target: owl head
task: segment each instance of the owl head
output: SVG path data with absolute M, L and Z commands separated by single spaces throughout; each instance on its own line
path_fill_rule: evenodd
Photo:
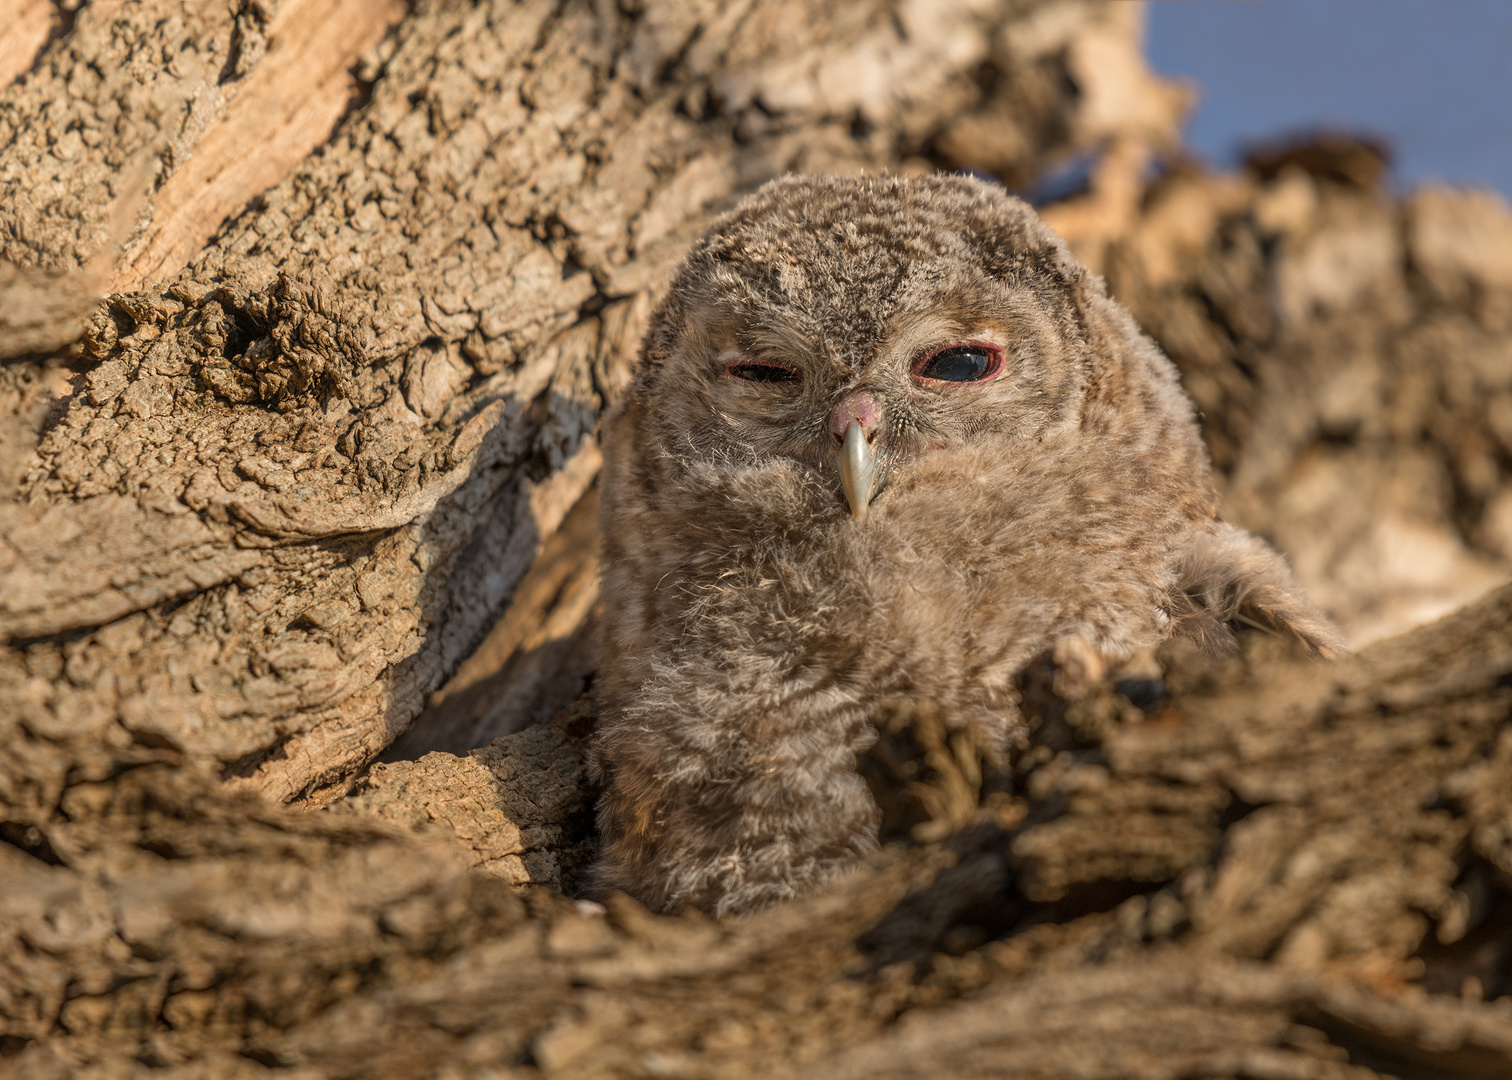
M 682 454 L 790 458 L 824 476 L 855 518 L 863 521 L 873 500 L 884 497 L 891 474 L 920 457 L 995 442 L 1040 439 L 1053 429 L 1090 428 L 1105 436 L 1160 444 L 1200 479 L 1207 470 L 1190 407 L 1168 363 L 1106 296 L 1100 279 L 1081 266 L 1027 205 L 993 185 L 960 175 L 925 178 L 808 176 L 779 178 L 714 225 L 679 270 L 645 343 L 641 381 L 665 410 L 660 429 Z M 662 381 L 678 387 L 677 394 L 654 392 Z
M 639 451 L 687 469 L 686 528 L 739 534 L 747 517 L 787 538 L 802 532 L 853 545 L 875 527 L 906 536 L 914 551 L 932 537 L 964 559 L 992 557 L 993 549 L 970 540 L 1030 520 L 1097 553 L 1113 574 L 1136 548 L 1152 569 L 1151 588 L 1173 590 L 1159 605 L 1190 635 L 1225 650 L 1232 621 L 1255 623 L 1298 638 L 1320 654 L 1339 650 L 1338 638 L 1301 592 L 1283 561 L 1260 541 L 1216 520 L 1217 500 L 1192 406 L 1169 360 L 1028 206 L 994 185 L 970 177 L 939 175 L 925 178 L 797 176 L 772 181 L 715 224 L 678 270 L 651 324 L 626 408 L 636 410 Z M 760 485 L 779 474 L 804 478 L 802 500 L 762 497 Z

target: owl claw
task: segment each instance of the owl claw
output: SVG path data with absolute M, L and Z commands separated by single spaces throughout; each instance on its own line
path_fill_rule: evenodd
M 847 428 L 840 454 L 840 472 L 843 491 L 855 520 L 859 523 L 864 521 L 872 498 L 875 493 L 878 470 L 877 463 L 860 424 L 853 419 Z

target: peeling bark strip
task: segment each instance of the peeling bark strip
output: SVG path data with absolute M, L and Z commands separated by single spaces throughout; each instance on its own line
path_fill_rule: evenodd
M 405 15 L 405 0 L 281 0 L 262 30 L 263 43 L 243 42 L 235 64 L 248 69 L 235 96 L 196 142 L 191 158 L 159 187 L 152 223 L 134 242 L 112 285 L 112 291 L 127 292 L 174 275 L 208 241 L 223 220 L 279 181 L 330 135 L 358 90 L 349 71 Z M 251 47 L 263 53 L 253 64 Z
M 35 767 L 26 788 L 43 801 L 61 782 L 42 763 L 106 756 L 136 745 L 167 746 L 279 801 L 333 798 L 419 714 L 425 699 L 475 647 L 593 471 L 574 467 L 601 406 L 622 383 L 658 280 L 712 211 L 781 170 L 974 164 L 951 133 L 975 117 L 1013 115 L 998 142 L 973 144 L 1022 177 L 1103 133 L 1108 100 L 1140 101 L 1148 130 L 1173 132 L 1179 101 L 1145 73 L 1127 11 L 1115 6 L 860 3 L 831 10 L 790 1 L 653 5 L 638 15 L 583 3 L 420 3 L 359 66 L 373 94 L 313 155 L 293 164 L 335 108 L 349 55 L 397 9 L 383 3 L 340 8 L 308 1 L 188 4 L 91 5 L 0 103 L 0 257 L 18 265 L 77 270 L 110 246 L 109 218 L 135 168 L 154 178 L 125 244 L 118 283 L 164 276 L 230 211 L 212 242 L 161 287 L 113 294 L 89 326 L 67 396 L 42 417 L 39 444 L 4 448 L 25 470 L 20 502 L 0 508 L 0 632 L 12 639 L 0 676 Z M 1121 62 L 1127 83 L 1079 92 L 1064 65 L 1084 37 Z
M 0 26 L 6 29 L 0 36 L 0 88 L 4 88 L 29 70 L 46 44 L 64 29 L 63 10 L 52 0 L 0 0 Z

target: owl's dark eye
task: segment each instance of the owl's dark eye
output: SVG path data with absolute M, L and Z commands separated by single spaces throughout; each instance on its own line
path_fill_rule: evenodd
M 999 373 L 1002 366 L 1002 351 L 994 346 L 969 344 L 947 347 L 927 357 L 916 369 L 914 373 L 917 378 L 941 382 L 968 383 L 983 381 Z
M 795 382 L 799 380 L 799 375 L 796 371 L 780 365 L 755 362 L 737 362 L 729 365 L 726 370 L 728 376 L 746 381 L 765 383 L 780 383 Z

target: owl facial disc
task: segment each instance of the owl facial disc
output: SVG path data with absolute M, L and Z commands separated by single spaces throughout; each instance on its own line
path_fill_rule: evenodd
M 877 488 L 878 464 L 860 423 L 853 419 L 848 425 L 841 450 L 839 465 L 843 491 L 855 520 L 859 523 L 864 521 L 872 498 Z

